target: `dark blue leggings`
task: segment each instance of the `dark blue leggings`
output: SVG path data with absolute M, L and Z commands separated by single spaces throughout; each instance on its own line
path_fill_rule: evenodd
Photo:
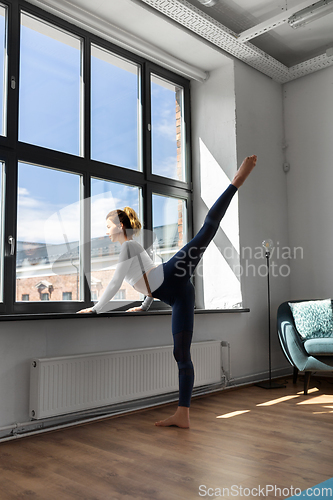
M 204 252 L 218 230 L 220 222 L 224 215 L 234 195 L 237 191 L 236 187 L 231 184 L 229 186 L 210 209 L 201 228 L 194 238 L 181 249 L 168 261 L 162 264 L 164 276 L 163 283 L 152 293 L 153 297 L 158 298 L 172 307 L 172 330 L 174 341 L 174 356 L 177 362 L 179 370 L 179 406 L 189 407 L 194 380 L 194 371 L 190 353 L 190 349 L 193 332 L 195 298 L 194 289 L 190 279 Z M 154 273 L 161 274 L 155 269 L 149 273 L 150 290 L 154 290 Z

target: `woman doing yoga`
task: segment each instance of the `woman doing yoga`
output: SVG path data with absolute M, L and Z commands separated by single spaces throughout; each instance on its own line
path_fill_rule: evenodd
M 189 410 L 194 378 L 194 371 L 190 353 L 190 348 L 192 339 L 194 318 L 194 289 L 190 279 L 205 250 L 217 232 L 220 222 L 226 211 L 233 197 L 255 166 L 257 157 L 254 155 L 245 159 L 236 174 L 232 182 L 209 210 L 202 227 L 193 239 L 182 248 L 167 262 L 156 266 L 141 245 L 131 238 L 141 229 L 141 224 L 133 210 L 127 207 L 123 210 L 114 210 L 107 215 L 107 233 L 113 242 L 117 241 L 122 245 L 117 266 L 113 277 L 99 301 L 92 308 L 82 309 L 79 313 L 99 313 L 105 311 L 110 300 L 119 289 L 124 279 L 136 289 L 147 296 L 141 306 L 129 309 L 128 313 L 147 310 L 155 298 L 159 299 L 168 304 L 172 307 L 172 331 L 174 342 L 174 355 L 179 371 L 179 400 L 178 407 L 174 415 L 164 420 L 154 423 L 159 426 L 169 426 L 173 425 L 187 429 L 190 425 Z

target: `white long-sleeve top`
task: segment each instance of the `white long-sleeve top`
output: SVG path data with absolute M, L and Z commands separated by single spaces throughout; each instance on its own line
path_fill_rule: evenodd
M 123 281 L 127 281 L 132 286 L 133 286 L 150 270 L 155 267 L 155 265 L 144 248 L 137 242 L 133 240 L 126 240 L 121 246 L 119 257 L 115 272 L 111 280 L 107 286 L 99 301 L 93 306 L 92 310 L 99 313 L 108 309 L 105 307 L 118 291 Z M 141 310 L 148 310 L 154 299 L 151 297 L 147 296 L 141 306 Z

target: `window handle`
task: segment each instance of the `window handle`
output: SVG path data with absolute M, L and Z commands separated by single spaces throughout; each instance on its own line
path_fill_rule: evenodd
M 9 236 L 8 238 L 8 242 L 10 246 L 10 255 L 13 256 L 15 252 L 15 238 L 13 236 Z

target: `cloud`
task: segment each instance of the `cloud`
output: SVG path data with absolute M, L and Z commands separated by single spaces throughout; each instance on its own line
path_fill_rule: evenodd
M 153 125 L 153 134 L 160 135 L 161 135 L 169 140 L 176 142 L 176 124 L 172 122 L 171 124 L 169 120 L 163 120 Z
M 177 157 L 175 156 L 168 156 L 170 157 L 163 158 L 163 160 L 159 159 L 154 161 L 154 172 L 158 173 L 158 175 L 160 175 L 172 178 L 178 178 L 177 175 Z
M 101 195 L 96 195 L 91 198 L 91 238 L 99 237 L 106 234 L 106 217 L 108 213 L 112 210 L 119 208 L 121 204 L 121 200 L 118 198 L 114 198 L 111 196 L 105 197 L 104 193 Z
M 31 207 L 35 207 L 42 206 L 42 201 L 35 198 L 31 197 L 30 192 L 25 188 L 19 187 L 18 190 L 18 210 L 25 208 L 24 209 Z

